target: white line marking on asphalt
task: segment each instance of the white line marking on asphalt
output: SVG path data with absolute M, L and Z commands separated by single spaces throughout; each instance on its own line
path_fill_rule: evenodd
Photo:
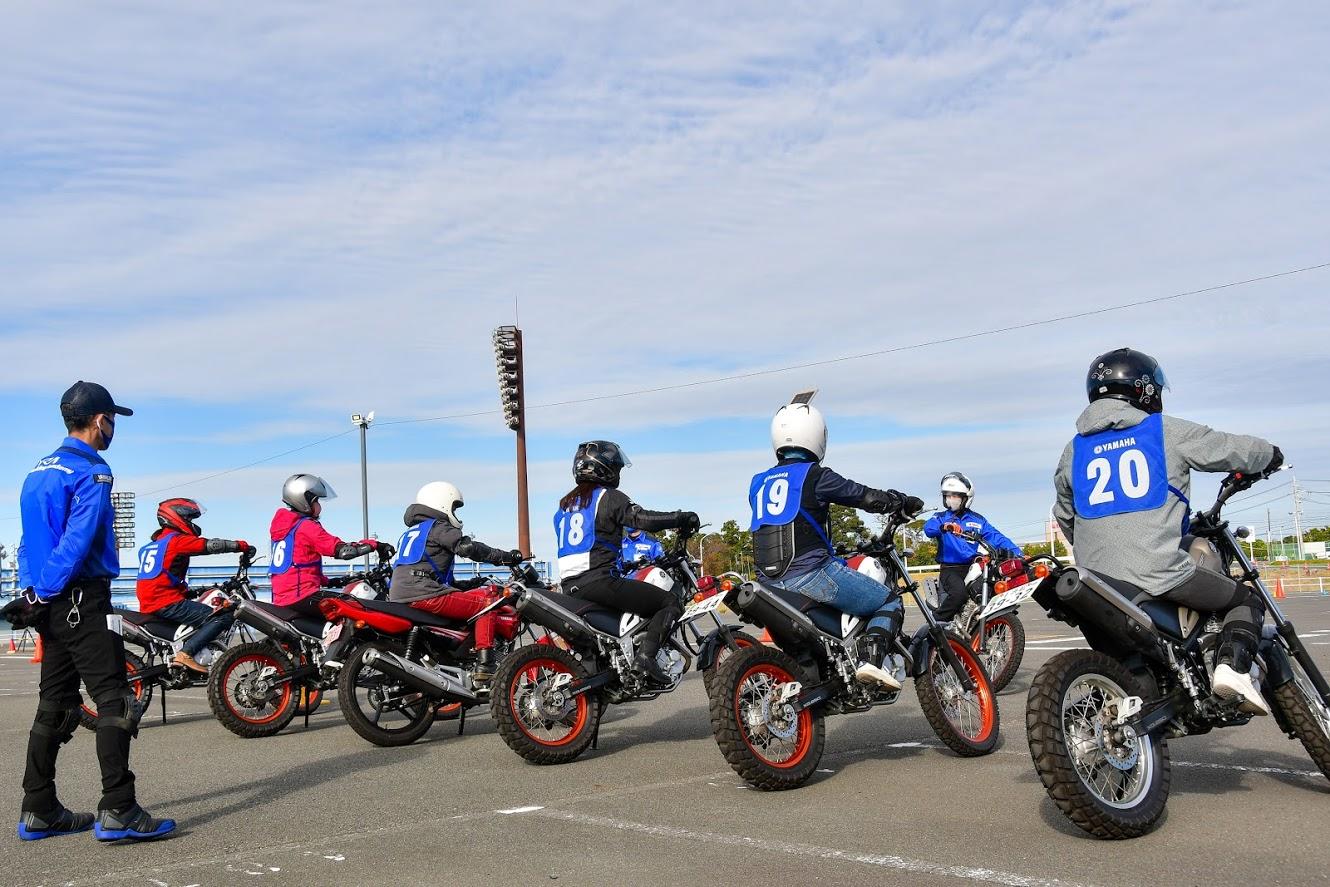
M 1286 768 L 1259 767 L 1203 762 L 1193 762 L 1172 760 L 1174 766 L 1231 771 L 1235 771 L 1303 776 L 1321 779 L 1322 775 L 1319 771 L 1284 769 Z
M 528 813 L 538 811 L 545 808 L 542 806 L 537 805 L 535 806 L 527 806 L 497 810 L 493 812 L 504 815 L 508 815 Z
M 1074 650 L 1089 649 L 1087 645 L 1081 645 L 1079 646 L 1045 646 L 1031 647 L 1030 649 L 1045 651 L 1055 651 Z
M 925 743 L 917 741 L 907 741 L 903 742 L 893 743 L 887 745 L 888 748 L 920 748 L 925 747 Z
M 840 861 L 929 875 L 936 875 L 1020 887 L 1080 887 L 1070 882 L 1024 875 L 992 869 L 942 864 L 892 855 L 870 854 L 806 844 L 755 838 L 743 835 L 703 832 L 670 826 L 652 825 L 604 817 L 547 809 L 539 816 L 580 825 L 599 827 L 663 838 L 763 850 L 797 856 Z
M 1027 645 L 1050 643 L 1074 640 L 1083 640 L 1083 636 L 1079 634 L 1071 636 L 1043 638 L 1036 640 L 1027 640 Z

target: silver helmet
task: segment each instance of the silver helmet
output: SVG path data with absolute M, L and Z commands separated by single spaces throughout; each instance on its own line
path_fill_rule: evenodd
M 316 475 L 302 473 L 293 475 L 285 481 L 282 491 L 282 501 L 295 511 L 304 514 L 311 514 L 314 501 L 320 499 L 335 499 L 337 496 L 331 485 Z

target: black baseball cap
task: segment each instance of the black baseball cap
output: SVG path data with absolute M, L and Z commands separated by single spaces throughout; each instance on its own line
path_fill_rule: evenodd
M 115 404 L 109 392 L 100 384 L 79 380 L 62 395 L 60 404 L 62 416 L 68 418 L 88 417 L 99 414 L 117 414 L 127 416 L 133 416 L 133 410 Z

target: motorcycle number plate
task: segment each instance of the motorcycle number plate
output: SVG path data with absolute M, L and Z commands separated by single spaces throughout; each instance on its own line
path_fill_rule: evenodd
M 343 630 L 343 624 L 340 620 L 329 624 L 324 632 L 323 641 L 325 647 L 340 637 Z
M 981 613 L 980 618 L 987 619 L 1016 608 L 1032 597 L 1040 583 L 1034 582 L 997 596 L 990 600 Z
M 687 622 L 716 611 L 724 602 L 724 594 L 716 594 L 699 601 L 693 601 L 689 603 L 680 619 L 681 622 Z

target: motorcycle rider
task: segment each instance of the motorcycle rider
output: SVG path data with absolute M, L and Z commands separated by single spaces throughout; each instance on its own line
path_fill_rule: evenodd
M 899 634 L 903 620 L 903 605 L 898 592 L 850 568 L 836 556 L 830 538 L 830 504 L 839 504 L 878 514 L 899 511 L 914 515 L 923 508 L 923 501 L 895 490 L 880 490 L 859 484 L 822 465 L 827 443 L 827 425 L 821 413 L 809 403 L 815 391 L 799 395 L 776 412 L 771 424 L 771 441 L 778 464 L 753 476 L 749 492 L 755 564 L 767 583 L 857 616 L 869 617 L 867 658 L 856 666 L 857 679 L 898 691 L 902 684 L 881 665 L 893 639 Z
M 287 478 L 282 489 L 282 500 L 285 507 L 277 509 L 270 524 L 271 555 L 270 572 L 274 604 L 291 607 L 312 616 L 319 615 L 316 607 L 320 591 L 331 583 L 322 570 L 322 557 L 330 556 L 340 560 L 351 560 L 376 551 L 386 558 L 393 551 L 388 544 L 374 540 L 346 542 L 328 532 L 319 521 L 323 500 L 336 499 L 336 493 L 328 483 L 316 475 L 299 473 Z
M 622 469 L 632 465 L 618 445 L 601 439 L 581 443 L 574 456 L 573 471 L 576 486 L 561 499 L 553 520 L 558 546 L 559 572 L 564 593 L 616 609 L 634 613 L 650 620 L 633 665 L 659 684 L 670 684 L 671 678 L 658 665 L 656 656 L 676 620 L 682 615 L 682 606 L 675 593 L 644 582 L 616 575 L 615 567 L 621 552 L 620 540 L 625 527 L 656 531 L 675 527 L 690 533 L 701 527 L 697 514 L 690 511 L 657 512 L 643 509 L 618 489 Z
M 971 566 L 978 556 L 978 546 L 956 534 L 959 530 L 978 534 L 1002 559 L 1021 556 L 1021 547 L 1004 535 L 980 514 L 972 510 L 974 498 L 974 485 L 962 472 L 952 471 L 943 476 L 940 483 L 943 509 L 932 516 L 924 525 L 925 536 L 939 540 L 937 558 L 940 568 L 939 604 L 933 614 L 938 621 L 950 621 L 963 607 L 967 598 L 966 577 Z
M 389 599 L 448 618 L 468 619 L 497 599 L 497 594 L 485 588 L 491 581 L 483 576 L 461 581 L 454 580 L 454 560 L 460 556 L 473 561 L 515 567 L 525 559 L 518 549 L 506 551 L 487 546 L 462 533 L 462 521 L 458 513 L 465 503 L 461 491 L 450 482 L 436 481 L 422 486 L 405 512 L 403 520 L 407 528 L 399 543 L 391 581 Z M 472 675 L 479 680 L 487 680 L 493 673 L 495 663 L 493 650 L 496 616 L 491 610 L 475 622 L 476 671 Z
M 1224 433 L 1162 413 L 1166 376 L 1155 358 L 1127 347 L 1105 353 L 1091 362 L 1086 381 L 1089 404 L 1076 421 L 1077 434 L 1064 449 L 1055 476 L 1057 499 L 1054 512 L 1079 564 L 1118 583 L 1119 589 L 1140 601 L 1152 597 L 1223 616 L 1223 630 L 1212 685 L 1215 693 L 1226 699 L 1239 698 L 1244 712 L 1266 716 L 1271 711 L 1249 674 L 1264 616 L 1263 604 L 1250 585 L 1235 580 L 1190 556 L 1187 535 L 1191 469 L 1210 472 L 1257 472 L 1277 469 L 1284 460 L 1279 448 L 1260 438 Z
M 651 561 L 663 555 L 664 549 L 660 542 L 651 535 L 636 527 L 626 527 L 621 546 L 618 569 L 621 575 L 631 575 L 637 568 L 640 561 Z
M 207 668 L 193 658 L 231 625 L 234 617 L 228 609 L 216 610 L 193 599 L 185 579 L 191 558 L 196 555 L 246 552 L 252 557 L 256 549 L 245 541 L 203 537 L 196 521 L 207 511 L 193 499 L 173 497 L 158 504 L 157 517 L 160 527 L 151 537 L 151 542 L 140 549 L 136 590 L 140 611 L 178 625 L 185 624 L 197 627 L 173 659 L 175 663 L 196 672 L 206 673 Z

